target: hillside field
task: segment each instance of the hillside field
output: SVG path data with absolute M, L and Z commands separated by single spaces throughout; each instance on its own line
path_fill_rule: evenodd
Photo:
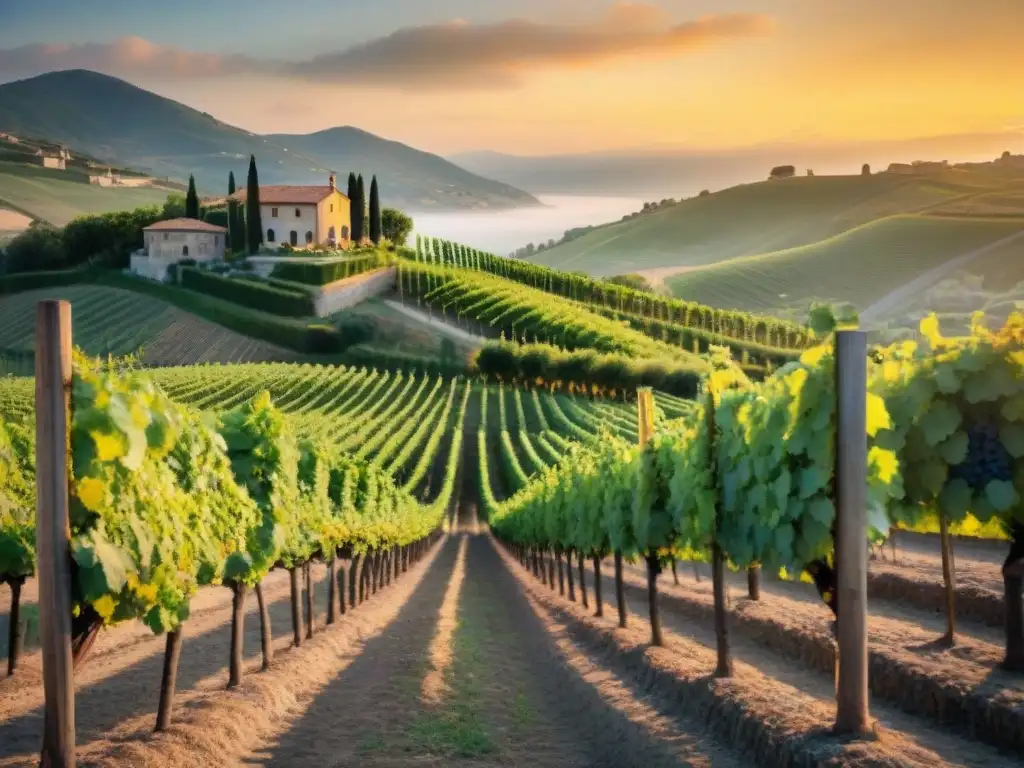
M 0 205 L 61 227 L 78 215 L 133 209 L 141 206 L 163 204 L 170 190 L 158 187 L 142 188 L 105 188 L 88 184 L 82 175 L 63 171 L 39 168 L 11 163 L 0 163 Z
M 667 282 L 675 296 L 719 307 L 771 313 L 792 309 L 798 313 L 805 312 L 813 300 L 848 302 L 862 310 L 919 275 L 965 254 L 1024 230 L 1024 218 L 985 218 L 900 215 L 881 219 L 832 238 L 809 245 L 721 263 L 671 278 Z
M 1001 188 L 1007 182 L 979 173 L 952 170 L 941 174 L 913 177 L 893 175 L 800 177 L 735 186 L 703 197 L 691 198 L 649 214 L 601 227 L 577 239 L 537 254 L 530 260 L 548 266 L 600 276 L 654 269 L 693 267 L 810 244 L 886 216 L 944 206 Z

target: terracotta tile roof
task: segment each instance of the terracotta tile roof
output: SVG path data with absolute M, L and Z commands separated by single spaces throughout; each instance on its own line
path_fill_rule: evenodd
M 317 204 L 331 194 L 332 190 L 329 185 L 305 186 L 279 185 L 266 186 L 260 185 L 260 205 L 273 204 Z M 246 189 L 242 188 L 227 198 L 239 202 L 244 202 L 246 198 Z M 336 187 L 334 190 L 345 197 Z
M 226 233 L 228 230 L 226 228 L 196 219 L 186 218 L 178 218 L 157 222 L 144 228 L 144 231 L 195 231 L 215 233 Z

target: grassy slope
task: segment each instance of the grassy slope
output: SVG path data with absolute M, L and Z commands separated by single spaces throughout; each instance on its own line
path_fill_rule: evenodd
M 5 297 L 0 305 L 0 348 L 31 351 L 34 340 L 34 306 L 37 301 L 45 299 L 63 299 L 71 302 L 75 345 L 94 355 L 127 354 L 143 348 L 145 363 L 159 365 L 211 362 L 287 361 L 299 358 L 298 354 L 265 342 L 249 338 L 206 321 L 152 297 L 114 288 L 90 285 L 36 290 Z
M 8 207 L 61 227 L 77 215 L 130 209 L 144 205 L 163 204 L 170 190 L 158 188 L 104 188 L 83 183 L 80 174 L 0 162 L 0 207 Z
M 79 285 L 35 290 L 4 297 L 0 305 L 0 350 L 27 351 L 33 349 L 34 307 L 39 300 L 52 298 L 65 299 L 72 303 L 74 343 L 94 355 L 122 355 L 144 349 L 144 363 L 158 365 L 184 365 L 205 362 L 316 361 L 327 359 L 303 354 L 227 329 L 147 294 L 100 285 Z M 371 299 L 331 317 L 328 322 L 337 323 L 355 317 L 368 318 L 376 328 L 373 341 L 353 348 L 383 355 L 401 355 L 416 359 L 437 360 L 441 356 L 442 342 L 448 337 L 426 323 L 417 323 L 380 300 Z M 465 361 L 477 346 L 456 341 L 456 357 Z
M 953 170 L 930 177 L 908 177 L 887 175 L 798 177 L 788 180 L 741 185 L 703 197 L 691 198 L 673 207 L 596 230 L 583 237 L 535 256 L 531 261 L 568 270 L 579 270 L 600 276 L 653 268 L 697 266 L 804 245 L 828 238 L 881 217 L 943 205 L 997 188 L 1007 180 L 983 173 Z
M 924 271 L 1024 228 L 1024 219 L 917 216 L 904 215 L 889 217 L 857 228 L 836 237 L 809 245 L 727 262 L 675 277 L 668 282 L 675 295 L 714 306 L 761 312 L 774 312 L 790 306 L 805 310 L 812 299 L 849 301 L 861 309 Z

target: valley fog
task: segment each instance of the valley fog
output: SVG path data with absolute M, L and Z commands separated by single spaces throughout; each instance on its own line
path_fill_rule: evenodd
M 460 212 L 411 212 L 416 227 L 406 244 L 414 247 L 416 234 L 451 240 L 500 255 L 506 255 L 531 242 L 537 244 L 552 239 L 559 240 L 566 230 L 581 226 L 594 225 L 618 220 L 624 215 L 640 210 L 645 202 L 642 198 L 557 195 L 538 196 L 545 207 L 522 208 L 500 211 Z

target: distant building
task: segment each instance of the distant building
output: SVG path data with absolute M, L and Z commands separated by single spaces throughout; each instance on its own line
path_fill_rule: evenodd
M 105 174 L 90 174 L 88 178 L 90 185 L 97 185 L 103 187 L 109 187 L 115 185 L 115 179 L 111 172 L 112 171 L 108 168 Z
M 302 248 L 317 245 L 344 247 L 348 245 L 351 234 L 350 200 L 337 189 L 333 174 L 327 186 L 260 186 L 260 208 L 265 248 L 276 249 L 287 243 L 296 248 Z M 247 191 L 243 188 L 230 196 L 228 200 L 245 203 Z
M 887 167 L 887 172 L 893 174 L 913 174 L 917 172 L 913 165 L 904 163 L 892 163 Z
M 17 136 L 9 133 L 0 132 L 0 139 L 7 142 L 11 144 L 19 144 L 20 142 Z
M 54 156 L 43 154 L 41 157 L 42 166 L 46 168 L 64 170 L 66 169 L 66 159 L 60 156 Z
M 131 271 L 144 277 L 157 280 L 165 280 L 169 266 L 185 259 L 191 259 L 197 262 L 223 261 L 228 229 L 189 217 L 158 222 L 143 229 L 145 247 L 131 256 Z
M 148 177 L 135 176 L 129 177 L 125 177 L 118 174 L 113 174 L 111 169 L 108 168 L 104 174 L 90 174 L 88 177 L 90 184 L 106 187 L 117 186 L 131 187 L 135 188 L 148 186 L 152 186 L 152 179 Z

